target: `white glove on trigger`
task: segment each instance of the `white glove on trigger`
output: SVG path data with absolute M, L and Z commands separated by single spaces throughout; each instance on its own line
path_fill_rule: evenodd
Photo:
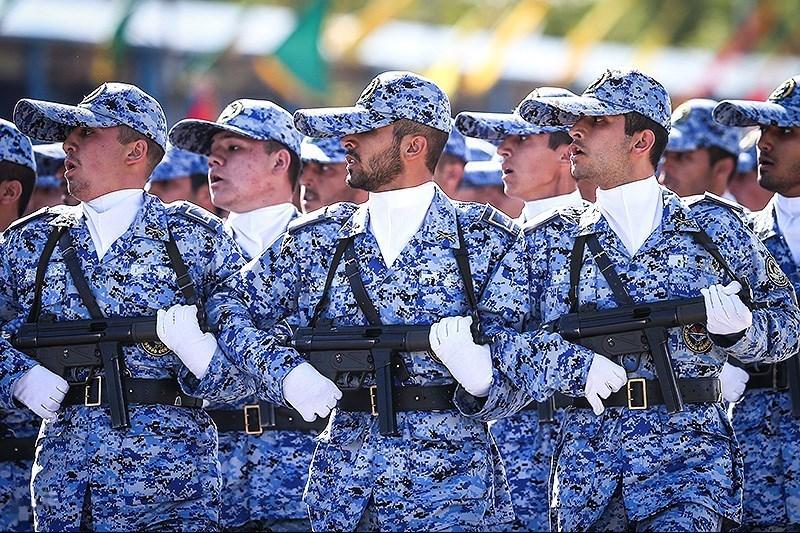
M 738 367 L 731 365 L 725 362 L 719 376 L 723 398 L 730 403 L 734 403 L 740 400 L 745 390 L 747 381 L 749 380 L 749 374 L 744 370 Z
M 202 379 L 205 375 L 212 358 L 217 348 L 217 342 L 213 334 L 202 332 L 198 323 L 196 306 L 176 304 L 166 310 L 158 310 L 156 331 L 159 338 L 165 345 L 179 357 L 184 364 L 198 379 Z
M 68 382 L 51 371 L 40 365 L 36 365 L 26 372 L 15 384 L 13 390 L 13 396 L 42 418 L 48 420 L 54 419 L 69 388 Z
M 705 302 L 707 317 L 706 329 L 709 333 L 719 335 L 728 335 L 740 333 L 752 325 L 752 314 L 750 310 L 741 300 L 737 294 L 742 288 L 738 282 L 734 281 L 726 286 L 719 284 L 713 285 L 700 290 Z
M 308 362 L 304 362 L 294 368 L 283 378 L 283 394 L 285 399 L 294 409 L 298 411 L 306 422 L 312 422 L 318 417 L 325 418 L 335 406 L 338 400 L 342 398 L 342 393 L 333 381 L 324 376 L 319 372 Z
M 627 374 L 624 368 L 605 357 L 595 353 L 588 373 L 584 393 L 596 416 L 604 412 L 605 408 L 601 400 L 609 397 L 613 392 L 617 392 L 627 381 Z
M 432 325 L 429 334 L 431 349 L 465 390 L 476 397 L 487 397 L 492 380 L 492 373 L 491 351 L 489 346 L 475 344 L 471 332 L 472 317 L 447 317 Z

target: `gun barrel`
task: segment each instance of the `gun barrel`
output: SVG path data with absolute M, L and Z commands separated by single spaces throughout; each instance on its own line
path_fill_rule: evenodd
M 19 349 L 44 348 L 59 346 L 69 346 L 89 344 L 101 342 L 116 342 L 124 344 L 135 344 L 141 342 L 158 340 L 155 317 L 125 317 L 123 318 L 93 319 L 46 323 L 26 323 L 21 326 L 13 342 L 14 346 Z
M 430 325 L 402 326 L 348 326 L 324 328 L 301 327 L 296 329 L 291 345 L 300 352 L 338 350 L 366 350 L 378 348 L 401 351 L 425 351 L 430 349 L 429 337 Z

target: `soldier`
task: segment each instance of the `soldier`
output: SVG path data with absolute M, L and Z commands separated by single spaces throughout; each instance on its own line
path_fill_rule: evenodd
M 800 526 L 800 409 L 800 402 L 793 398 L 798 392 L 800 373 L 796 354 L 792 359 L 778 364 L 761 364 L 748 366 L 750 377 L 744 397 L 733 409 L 733 424 L 744 454 L 744 499 L 743 530 L 796 531 Z M 734 100 L 722 101 L 714 110 L 714 119 L 727 126 L 759 126 L 761 132 L 758 141 L 758 184 L 765 189 L 777 193 L 766 209 L 751 216 L 754 231 L 775 258 L 767 264 L 769 274 L 788 287 L 800 290 L 800 227 L 797 216 L 800 211 L 800 172 L 800 91 L 797 87 L 800 76 L 794 76 L 778 87 L 765 102 Z
M 12 405 L 0 409 L 0 529 L 7 531 L 30 531 L 33 527 L 31 510 L 30 477 L 34 454 L 35 439 L 41 420 L 26 408 Z M 24 212 L 34 186 L 37 168 L 30 140 L 10 122 L 0 119 L 0 230 L 4 230 Z M 1 309 L 5 318 L 9 309 Z
M 156 167 L 148 180 L 145 190 L 151 194 L 157 196 L 165 203 L 183 200 L 189 201 L 213 213 L 217 211 L 211 201 L 208 182 L 208 160 L 205 156 L 189 152 L 168 144 L 167 150 L 163 159 Z
M 732 201 L 736 201 L 728 190 L 728 184 L 736 170 L 741 132 L 739 128 L 725 127 L 713 120 L 712 112 L 717 102 L 709 99 L 690 99 L 676 108 L 671 118 L 671 127 L 668 143 L 665 152 L 663 169 L 659 178 L 660 183 L 681 197 L 700 195 L 709 192 Z
M 456 192 L 455 198 L 461 201 L 487 203 L 497 208 L 509 216 L 518 217 L 522 211 L 523 203 L 517 199 L 507 196 L 504 191 L 503 172 L 499 159 L 484 160 L 470 161 L 465 165 L 463 177 Z
M 729 190 L 739 204 L 751 211 L 760 211 L 765 208 L 773 196 L 773 192 L 761 187 L 758 182 L 758 157 L 756 145 L 760 135 L 760 130 L 754 129 L 743 136 L 740 145 L 740 150 L 736 171 L 729 184 Z
M 398 436 L 381 435 L 374 397 L 376 379 L 371 372 L 363 376 L 343 392 L 287 345 L 291 327 L 331 322 L 335 325 L 430 324 L 444 317 L 468 313 L 480 294 L 504 294 L 502 314 L 480 318 L 486 324 L 496 321 L 509 328 L 521 325 L 521 286 L 509 287 L 501 281 L 525 277 L 522 260 L 523 242 L 514 223 L 492 207 L 450 201 L 431 180 L 451 127 L 450 106 L 446 95 L 431 81 L 410 72 L 385 72 L 372 80 L 353 107 L 298 110 L 294 122 L 304 134 L 317 137 L 341 137 L 348 154 L 348 185 L 370 191 L 366 205 L 337 204 L 297 220 L 269 250 L 229 283 L 230 290 L 217 296 L 226 302 L 220 309 L 225 324 L 219 342 L 241 365 L 262 378 L 265 395 L 274 401 L 293 405 L 307 421 L 327 414 L 341 399 L 315 449 L 304 497 L 314 530 L 412 530 L 487 529 L 512 519 L 508 489 L 496 449 L 485 422 L 507 409 L 519 409 L 527 400 L 493 363 L 497 356 L 487 345 L 462 353 L 437 352 L 438 359 L 425 352 L 401 353 L 397 366 L 392 364 Z M 467 419 L 452 406 L 456 391 L 486 408 Z M 488 278 L 496 272 L 497 283 L 487 286 Z
M 571 141 L 567 126 L 539 126 L 526 121 L 515 111 L 511 113 L 483 113 L 463 112 L 458 114 L 454 126 L 466 136 L 500 143 L 496 151 L 502 158 L 503 181 L 507 195 L 525 202 L 523 212 L 517 222 L 522 224 L 547 216 L 551 210 L 561 206 L 573 206 L 581 209 L 585 206 L 570 172 L 568 151 Z M 539 420 L 537 402 L 532 402 L 519 415 L 494 422 L 491 432 L 497 440 L 512 490 L 515 518 L 512 531 L 549 531 L 548 482 L 550 474 L 550 464 L 562 413 L 542 413 L 547 419 Z M 530 95 L 549 96 L 573 95 L 569 90 L 543 87 L 535 90 Z
M 303 166 L 299 181 L 301 188 L 301 203 L 303 212 L 307 213 L 338 202 L 364 203 L 367 199 L 367 192 L 362 190 L 349 187 L 346 182 L 347 170 L 345 157 L 346 153 L 339 138 L 316 138 L 306 137 L 301 144 L 301 158 Z
M 539 401 L 555 389 L 579 397 L 581 385 L 586 398 L 577 398 L 562 422 L 561 438 L 553 457 L 551 515 L 557 530 L 643 530 L 718 531 L 724 518 L 739 522 L 741 510 L 741 456 L 729 421 L 721 405 L 717 375 L 728 355 L 750 361 L 780 361 L 797 349 L 800 315 L 783 277 L 769 268 L 770 256 L 729 203 L 709 195 L 685 203 L 658 185 L 653 171 L 667 142 L 670 119 L 670 100 L 662 85 L 640 72 L 608 70 L 579 97 L 531 98 L 520 104 L 520 116 L 538 125 L 572 124 L 571 169 L 576 180 L 590 178 L 598 185 L 597 200 L 578 215 L 562 210 L 539 224 L 526 227 L 532 323 L 546 324 L 567 313 L 609 309 L 627 304 L 703 296 L 707 322 L 668 330 L 665 344 L 652 334 L 652 351 L 672 362 L 684 408 L 668 412 L 655 371 L 656 362 L 650 350 L 620 355 L 615 363 L 542 327 L 531 333 L 494 335 L 494 344 L 520 372 L 517 380 Z M 752 286 L 754 306 L 752 312 L 736 294 L 746 285 Z M 599 373 L 592 370 L 603 358 L 609 367 Z M 611 393 L 627 381 L 627 386 L 618 393 Z
M 34 145 L 34 156 L 36 160 L 36 186 L 24 214 L 29 214 L 43 207 L 59 205 L 65 202 L 66 184 L 63 177 L 64 171 L 64 160 L 66 156 L 60 143 Z
M 217 528 L 220 483 L 216 431 L 209 417 L 200 407 L 203 400 L 230 400 L 252 392 L 251 381 L 236 371 L 218 348 L 213 334 L 200 331 L 196 306 L 179 304 L 207 301 L 210 292 L 244 263 L 218 219 L 188 203 L 164 204 L 141 189 L 166 149 L 166 122 L 159 103 L 137 87 L 121 83 L 104 83 L 76 106 L 26 99 L 18 101 L 14 115 L 16 125 L 33 138 L 64 142 L 66 177 L 71 194 L 81 200 L 81 206 L 46 208 L 10 226 L 0 241 L 2 260 L 0 299 L 3 331 L 13 335 L 22 323 L 55 322 L 157 315 L 156 328 L 160 341 L 121 345 L 118 366 L 73 368 L 62 378 L 44 367 L 40 362 L 13 347 L 5 336 L 0 342 L 0 407 L 11 408 L 18 400 L 44 419 L 39 435 L 31 484 L 35 529 L 48 531 L 181 529 L 206 530 Z M 130 418 L 110 424 L 109 392 L 119 378 Z
M 434 181 L 449 198 L 456 198 L 457 191 L 463 179 L 465 167 L 468 160 L 466 142 L 464 137 L 456 128 L 452 128 L 442 154 L 436 166 L 434 174 Z
M 215 205 L 230 212 L 224 227 L 243 249 L 247 260 L 255 258 L 286 230 L 286 226 L 300 214 L 289 201 L 300 170 L 299 154 L 302 136 L 294 127 L 291 114 L 270 101 L 242 99 L 234 101 L 225 108 L 216 122 L 192 119 L 181 120 L 170 131 L 169 138 L 175 145 L 195 153 L 208 156 L 212 199 Z M 219 458 L 223 475 L 221 526 L 227 530 L 303 531 L 309 529 L 307 510 L 302 502 L 302 493 L 314 444 L 314 436 L 324 428 L 324 424 L 304 422 L 295 411 L 266 402 L 253 396 L 235 404 L 210 405 L 209 411 L 219 430 Z

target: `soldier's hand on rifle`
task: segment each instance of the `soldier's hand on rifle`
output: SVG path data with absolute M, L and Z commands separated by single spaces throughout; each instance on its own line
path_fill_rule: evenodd
M 744 370 L 738 367 L 731 365 L 725 362 L 719 376 L 723 398 L 730 403 L 734 403 L 740 400 L 746 388 L 746 384 L 749 379 L 749 374 Z
M 709 333 L 717 335 L 729 335 L 741 333 L 752 325 L 752 312 L 739 298 L 738 293 L 742 288 L 739 282 L 734 281 L 726 286 L 719 284 L 713 285 L 701 290 L 705 302 L 707 317 L 706 329 Z
M 197 316 L 197 307 L 193 305 L 183 305 L 177 304 L 166 310 L 158 310 L 156 331 L 161 342 L 177 355 L 188 369 L 200 380 L 204 377 L 213 356 L 217 348 L 217 342 L 213 334 L 201 332 Z
M 474 396 L 481 397 L 487 397 L 492 380 L 492 372 L 491 351 L 489 346 L 479 345 L 474 342 L 470 327 L 472 323 L 472 317 L 447 317 L 432 325 L 429 335 L 431 349 L 465 390 Z
M 607 399 L 613 392 L 617 392 L 627 381 L 627 374 L 624 368 L 601 355 L 595 354 L 588 373 L 584 393 L 596 416 L 602 414 L 605 409 L 601 399 Z
M 321 419 L 327 417 L 338 401 L 342 397 L 342 393 L 333 381 L 324 376 L 309 363 L 303 362 L 288 373 L 283 380 L 283 393 L 285 399 L 294 409 L 298 411 L 306 422 L 313 422 L 318 415 Z
M 69 384 L 61 377 L 40 365 L 36 365 L 23 375 L 14 386 L 13 393 L 14 397 L 44 419 L 51 420 L 55 417 L 65 396 L 69 389 Z

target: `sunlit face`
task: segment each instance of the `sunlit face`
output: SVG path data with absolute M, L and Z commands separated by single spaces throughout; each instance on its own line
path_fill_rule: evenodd
M 619 184 L 619 180 L 627 176 L 630 163 L 630 139 L 625 133 L 625 120 L 623 115 L 599 117 L 582 116 L 573 126 L 570 131 L 573 141 L 570 147 L 570 162 L 572 175 L 578 181 L 586 179 L 592 180 L 601 188 L 609 188 Z
M 303 164 L 303 168 L 299 179 L 301 204 L 304 212 L 310 212 L 324 206 L 343 201 L 352 201 L 358 192 L 348 185 L 346 180 L 348 172 L 346 163 L 324 163 L 308 161 Z
M 761 187 L 788 197 L 800 196 L 800 127 L 783 128 L 772 126 L 762 126 L 760 138 L 758 142 L 758 182 Z
M 559 179 L 561 152 L 549 148 L 549 134 L 538 134 L 536 135 L 507 135 L 498 147 L 497 152 L 503 159 L 502 168 L 506 195 L 526 201 L 537 198 L 536 190 L 545 185 Z
M 125 163 L 129 145 L 123 145 L 119 140 L 119 127 L 103 128 L 76 127 L 72 129 L 64 143 L 63 147 L 66 154 L 64 175 L 70 194 L 83 201 L 88 201 L 119 188 L 120 169 Z
M 342 137 L 342 144 L 347 152 L 347 182 L 350 187 L 374 192 L 381 190 L 394 180 L 403 170 L 399 142 L 395 142 L 392 124 L 363 133 L 351 134 Z
M 673 151 L 665 151 L 665 158 L 662 172 L 659 180 L 663 185 L 682 197 L 701 194 L 711 190 L 713 174 L 709 151 L 703 147 L 695 150 L 681 152 Z

